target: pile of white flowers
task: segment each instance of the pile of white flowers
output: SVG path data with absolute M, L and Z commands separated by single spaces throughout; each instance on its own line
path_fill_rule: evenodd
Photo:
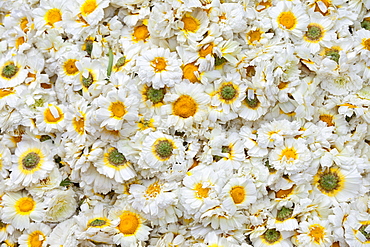
M 370 1 L 356 0 L 224 0 L 8 0 L 0 2 L 0 246 L 40 247 L 45 246 L 65 247 L 88 246 L 217 247 L 256 246 L 353 247 L 370 246 L 370 26 Z

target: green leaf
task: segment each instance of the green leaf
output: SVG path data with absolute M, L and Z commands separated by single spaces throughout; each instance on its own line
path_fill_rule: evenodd
M 113 63 L 113 53 L 111 47 L 109 50 L 108 56 L 109 54 L 109 61 L 107 71 L 107 75 L 109 79 L 110 76 L 112 71 Z
M 73 184 L 73 182 L 71 182 L 67 177 L 65 180 L 61 181 L 60 186 L 70 186 L 68 185 Z

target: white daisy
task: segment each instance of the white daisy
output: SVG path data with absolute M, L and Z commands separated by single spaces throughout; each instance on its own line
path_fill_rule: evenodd
M 92 104 L 97 108 L 96 112 L 96 116 L 97 120 L 101 127 L 105 127 L 109 130 L 119 130 L 123 128 L 127 125 L 134 125 L 134 121 L 138 120 L 138 106 L 139 100 L 136 94 L 132 93 L 130 88 L 121 88 L 117 90 L 115 88 L 108 92 L 106 96 L 100 95 Z
M 190 12 L 184 13 L 181 18 L 176 22 L 175 23 L 176 27 L 180 30 L 177 33 L 177 40 L 181 43 L 185 43 L 186 41 L 191 42 L 200 41 L 203 37 L 204 33 L 206 33 L 209 22 L 209 17 L 208 19 L 207 14 L 203 9 L 197 8 Z
M 60 190 L 56 189 L 49 192 L 45 194 L 46 199 L 45 200 L 45 204 L 47 204 L 45 215 L 45 221 L 50 222 L 60 222 L 67 219 L 72 216 L 75 212 L 77 207 L 77 202 L 75 198 L 76 196 L 75 192 L 70 188 L 66 190 Z
M 39 111 L 36 116 L 36 125 L 39 131 L 45 132 L 48 133 L 52 132 L 63 131 L 65 127 L 66 123 L 65 116 L 65 106 L 63 105 L 59 105 L 50 103 L 45 106 L 38 109 Z
M 302 221 L 299 225 L 297 240 L 297 244 L 306 246 L 311 247 L 329 247 L 334 242 L 331 235 L 332 229 L 328 221 L 322 218 L 314 217 L 306 221 Z
M 54 167 L 54 163 L 53 161 L 52 154 L 44 143 L 34 141 L 26 140 L 18 143 L 15 152 L 14 156 L 12 158 L 13 165 L 11 169 L 12 173 L 10 175 L 10 181 L 15 184 L 20 184 L 24 186 L 28 186 L 38 182 L 46 177 Z
M 143 84 L 144 83 L 151 84 L 155 90 L 156 89 L 162 88 L 165 86 L 172 87 L 181 80 L 182 76 L 182 72 L 180 67 L 180 63 L 175 52 L 170 52 L 170 49 L 166 49 L 162 48 L 153 48 L 148 51 L 142 53 L 140 57 L 138 57 L 136 63 L 138 71 L 137 72 Z
M 0 79 L 0 88 L 8 88 L 16 86 L 22 83 L 23 83 L 26 78 L 28 73 L 28 69 L 25 69 L 26 63 L 26 56 L 20 54 L 20 55 L 13 56 L 12 57 L 10 53 L 8 55 L 2 56 L 0 58 L 0 72 L 1 70 Z
M 28 196 L 26 192 L 7 192 L 2 198 L 2 207 L 3 205 L 2 218 L 3 222 L 12 224 L 15 228 L 21 230 L 29 228 L 31 220 L 38 222 L 42 221 L 44 216 L 44 205 L 39 201 L 33 199 L 32 197 Z
M 23 233 L 19 238 L 18 240 L 19 244 L 20 247 L 39 246 L 46 246 L 47 241 L 48 237 L 51 232 L 51 228 L 47 225 L 42 223 L 31 223 L 29 227 Z
M 79 0 L 75 2 L 77 3 L 70 6 L 76 9 L 73 9 L 73 12 L 76 12 L 77 9 L 79 10 L 79 14 L 84 21 L 85 21 L 90 25 L 96 25 L 104 16 L 104 8 L 108 7 L 110 1 L 106 0 Z
M 60 0 L 54 1 L 47 0 L 43 0 L 40 4 L 39 8 L 35 8 L 32 12 L 34 16 L 34 21 L 36 30 L 39 32 L 45 31 L 43 30 L 51 28 L 56 28 L 62 31 L 61 26 L 64 13 L 65 10 L 66 12 L 65 2 Z
M 284 144 L 280 147 L 276 147 L 270 152 L 269 159 L 270 163 L 274 168 L 278 170 L 282 170 L 289 175 L 298 173 L 303 171 L 307 169 L 311 164 L 312 157 L 309 150 L 306 145 L 304 140 L 300 139 L 293 139 L 289 138 L 284 140 Z

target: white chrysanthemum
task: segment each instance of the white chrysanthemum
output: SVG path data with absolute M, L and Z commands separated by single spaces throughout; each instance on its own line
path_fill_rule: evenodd
M 220 192 L 223 181 L 222 175 L 214 171 L 213 168 L 206 166 L 197 166 L 191 170 L 183 180 L 183 186 L 180 190 L 180 200 L 184 208 L 185 212 L 185 217 L 190 218 L 199 218 L 201 214 L 214 207 L 220 204 L 218 193 Z M 213 176 L 209 176 L 210 173 Z
M 263 90 L 259 89 L 251 88 L 252 84 L 248 83 L 249 85 L 242 94 L 246 95 L 245 96 L 245 97 L 242 101 L 242 103 L 238 110 L 238 115 L 248 121 L 254 121 L 258 119 L 266 113 L 270 104 L 269 103 L 267 99 Z
M 270 227 L 274 227 L 279 231 L 293 231 L 298 228 L 298 221 L 295 217 L 299 213 L 294 211 L 296 210 L 287 206 L 283 206 L 279 209 L 275 208 L 270 212 L 272 213 L 274 217 L 269 218 L 267 222 L 267 226 Z
M 31 223 L 29 227 L 23 233 L 18 239 L 19 247 L 24 247 L 37 246 L 41 247 L 42 246 L 46 246 L 47 241 L 48 237 L 51 232 L 51 228 L 47 225 L 42 223 Z
M 129 207 L 125 205 L 118 205 L 109 211 L 109 218 L 112 223 L 112 227 L 109 227 L 109 233 L 113 234 L 113 240 L 115 244 L 121 244 L 121 246 L 129 246 L 131 247 L 141 245 L 148 239 L 149 235 L 150 228 L 144 224 L 146 219 Z
M 0 144 L 0 176 L 3 178 L 7 178 L 9 174 L 9 171 L 11 167 L 11 153 L 9 149 L 9 148 L 2 144 Z
M 298 231 L 299 235 L 296 236 L 297 240 L 297 245 L 311 247 L 329 247 L 334 242 L 331 235 L 332 229 L 329 223 L 329 221 L 322 218 L 315 217 L 306 221 L 302 221 L 299 225 Z
M 26 61 L 26 56 L 20 54 L 15 56 L 11 56 L 10 52 L 8 55 L 0 57 L 0 88 L 7 88 L 14 87 L 22 83 L 23 83 L 26 78 L 28 73 L 28 69 L 25 69 Z
M 176 129 L 193 131 L 193 124 L 200 124 L 205 125 L 208 114 L 208 106 L 207 106 L 210 101 L 209 95 L 204 92 L 204 86 L 200 84 L 194 84 L 187 82 L 182 82 L 175 85 L 174 88 L 167 93 L 163 101 L 168 104 L 163 107 L 164 112 L 168 114 L 167 124 L 170 128 L 172 126 Z
M 281 1 L 274 7 L 270 8 L 269 14 L 272 19 L 272 24 L 277 33 L 282 35 L 286 37 L 290 35 L 297 37 L 302 37 L 302 32 L 306 30 L 309 23 L 309 18 L 302 3 L 300 2 Z
M 182 72 L 180 66 L 180 62 L 175 52 L 170 52 L 170 49 L 158 48 L 152 48 L 151 50 L 143 52 L 139 58 L 138 56 L 136 63 L 139 77 L 143 83 L 152 84 L 153 88 L 157 89 L 165 87 L 165 86 L 172 87 L 177 83 L 181 81 L 182 76 Z
M 347 170 L 334 167 L 323 169 L 325 170 L 320 169 L 314 177 L 313 181 L 313 185 L 320 191 L 324 194 L 335 200 L 339 202 L 343 202 L 347 201 L 351 199 L 355 199 L 360 192 L 364 191 L 362 180 L 362 176 L 358 172 L 356 169 Z
M 75 234 L 78 239 L 87 240 L 98 242 L 106 244 L 113 244 L 112 237 L 106 232 L 108 227 L 111 225 L 111 221 L 108 218 L 108 213 L 110 208 L 105 203 L 99 202 L 94 207 L 86 211 L 82 212 L 77 216 L 75 217 L 78 227 Z
M 2 241 L 6 240 L 9 236 L 13 235 L 14 231 L 14 226 L 13 228 L 12 224 L 7 224 L 0 220 L 0 241 Z
M 29 227 L 31 220 L 38 222 L 42 221 L 44 214 L 44 205 L 40 202 L 27 195 L 27 192 L 10 192 L 5 194 L 2 198 L 2 204 L 3 208 L 2 213 L 2 221 L 5 223 L 9 223 L 17 229 L 21 230 L 30 228 Z
M 138 163 L 141 168 L 148 169 L 155 173 L 166 171 L 170 165 L 179 162 L 184 162 L 185 155 L 182 140 L 169 135 L 164 134 L 159 131 L 151 132 L 143 141 L 142 146 L 142 150 L 140 154 L 140 158 Z
M 251 179 L 244 178 L 240 177 L 232 177 L 223 188 L 221 193 L 224 209 L 232 213 L 236 212 L 236 210 L 241 209 L 247 208 L 250 204 L 255 202 L 257 198 L 257 194 L 256 187 Z
M 41 198 L 43 196 L 45 192 L 52 190 L 60 186 L 60 184 L 63 180 L 62 175 L 58 168 L 54 167 L 47 177 L 41 180 L 37 183 L 31 185 L 27 188 L 31 195 Z
M 104 15 L 104 8 L 108 7 L 110 1 L 106 0 L 77 0 L 75 4 L 71 5 L 71 7 L 78 8 L 76 9 L 73 9 L 75 13 L 77 9 L 80 11 L 79 12 L 78 16 L 84 20 L 84 21 L 90 25 L 94 25 L 98 24 L 101 19 L 103 19 Z
M 63 53 L 58 60 L 58 79 L 61 78 L 65 84 L 73 83 L 78 84 L 80 83 L 80 72 L 76 65 L 76 62 L 80 61 L 81 57 L 83 57 L 82 52 L 72 47 L 70 51 Z
M 92 151 L 90 155 L 94 155 L 95 151 L 101 153 L 97 159 L 95 159 L 93 163 L 99 173 L 113 179 L 118 183 L 122 183 L 136 176 L 136 173 L 131 162 L 127 160 L 123 154 L 116 148 L 117 144 L 112 146 L 106 146 L 103 153 L 99 150 Z
M 60 222 L 70 217 L 75 213 L 77 206 L 77 202 L 75 198 L 76 197 L 75 192 L 71 189 L 65 190 L 58 190 L 56 189 L 46 194 L 45 204 L 47 204 L 47 208 L 45 214 L 45 221 L 50 222 Z
M 278 170 L 283 170 L 287 174 L 295 174 L 303 171 L 307 169 L 311 164 L 311 154 L 305 143 L 305 141 L 301 139 L 295 139 L 289 138 L 284 140 L 284 144 L 280 147 L 276 147 L 270 152 L 269 159 L 270 163 L 274 168 Z
M 259 227 L 252 233 L 251 238 L 253 245 L 255 247 L 292 247 L 293 245 L 290 239 L 291 235 L 292 237 L 293 232 L 285 231 L 277 231 L 277 230 L 273 228 L 267 229 L 264 227 Z
M 50 235 L 47 239 L 48 244 L 52 247 L 69 246 L 76 246 L 80 243 L 76 240 L 76 238 L 74 234 L 76 231 L 77 226 L 76 223 L 75 218 L 71 218 L 62 222 L 57 225 L 56 226 L 50 234 Z
M 61 26 L 64 13 L 66 11 L 65 2 L 62 0 L 51 1 L 49 0 L 44 0 L 40 2 L 39 8 L 35 8 L 32 12 L 34 16 L 34 21 L 36 30 L 40 32 L 44 31 L 45 29 L 56 28 L 62 31 Z
M 238 117 L 237 113 L 241 105 L 241 102 L 245 96 L 246 86 L 242 82 L 239 73 L 232 73 L 221 79 L 211 84 L 206 88 L 206 92 L 211 95 L 211 106 L 209 115 L 209 119 L 214 122 L 218 119 L 224 122 L 234 119 Z
M 59 105 L 50 103 L 45 106 L 39 108 L 39 111 L 36 116 L 36 125 L 39 131 L 45 132 L 48 133 L 52 132 L 63 131 L 65 127 L 66 123 L 65 116 L 65 106 L 63 105 Z
M 262 124 L 260 128 L 257 131 L 257 141 L 260 146 L 264 148 L 267 147 L 272 147 L 276 146 L 278 147 L 283 145 L 284 137 L 294 137 L 300 134 L 299 129 L 300 125 L 297 121 L 292 122 L 285 120 L 280 120 L 278 121 L 274 121 L 267 123 Z
M 16 184 L 20 184 L 24 186 L 28 186 L 32 184 L 36 183 L 47 176 L 54 167 L 54 163 L 50 151 L 47 146 L 43 143 L 35 141 L 26 140 L 18 143 L 15 153 L 12 159 L 13 165 L 11 169 L 13 171 L 10 175 L 10 182 Z
M 138 105 L 139 101 L 137 95 L 133 93 L 128 89 L 124 89 L 122 88 L 117 90 L 113 89 L 108 92 L 106 96 L 100 95 L 93 103 L 97 108 L 96 112 L 96 116 L 97 120 L 101 127 L 105 127 L 109 130 L 119 130 L 126 127 L 124 125 L 134 125 L 134 121 L 138 120 Z
M 163 218 L 163 217 L 167 218 L 171 217 L 173 222 L 177 219 L 175 215 L 167 215 L 165 210 L 173 205 L 177 204 L 177 184 L 174 182 L 165 182 L 160 180 L 154 179 L 149 180 L 144 180 L 142 185 L 140 184 L 131 184 L 129 192 L 130 192 L 129 201 L 133 208 L 139 211 L 141 211 L 147 215 L 148 219 Z
M 193 42 L 201 40 L 203 36 L 207 31 L 208 26 L 209 22 L 209 17 L 208 19 L 207 14 L 203 9 L 197 8 L 198 9 L 194 9 L 191 13 L 187 13 L 183 14 L 182 18 L 177 21 L 176 24 L 179 30 L 177 34 L 177 40 L 181 43 L 185 43 L 186 41 Z

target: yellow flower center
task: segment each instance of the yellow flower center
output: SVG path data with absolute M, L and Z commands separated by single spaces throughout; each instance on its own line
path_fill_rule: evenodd
M 21 37 L 20 37 L 16 39 L 16 43 L 15 44 L 17 50 L 21 44 L 22 45 L 25 41 L 23 36 Z
M 55 8 L 48 10 L 45 15 L 45 20 L 48 25 L 53 26 L 53 24 L 62 20 L 62 18 L 61 11 L 59 9 Z
M 148 197 L 154 198 L 157 197 L 158 193 L 159 195 L 161 191 L 161 187 L 159 183 L 158 185 L 158 182 L 155 182 L 149 186 L 146 191 L 146 196 L 145 194 L 146 199 L 150 199 Z
M 80 9 L 82 15 L 85 16 L 86 16 L 93 12 L 97 7 L 96 0 L 86 0 L 82 5 Z
M 275 197 L 278 198 L 284 198 L 290 195 L 292 192 L 294 188 L 294 186 L 292 186 L 292 187 L 286 190 L 280 190 L 276 193 Z
M 258 3 L 258 5 L 256 7 L 257 11 L 260 12 L 270 7 L 271 5 L 272 7 L 272 4 L 270 0 L 266 0 L 266 1 Z
M 72 123 L 74 128 L 77 133 L 82 134 L 84 133 L 84 126 L 85 118 L 84 116 L 80 118 L 77 117 L 73 118 Z
M 195 74 L 196 71 L 198 71 L 198 66 L 197 66 L 192 63 L 188 63 L 190 64 L 186 64 L 183 68 L 183 77 L 184 79 L 188 79 L 190 82 L 194 83 L 199 81 L 196 75 Z
M 184 30 L 188 31 L 189 32 L 196 32 L 199 28 L 200 25 L 198 20 L 195 18 L 189 15 L 185 15 L 181 20 L 184 24 Z
M 191 97 L 187 95 L 182 95 L 174 102 L 173 107 L 173 114 L 179 116 L 183 118 L 187 118 L 195 115 L 195 114 L 197 110 L 197 105 L 194 99 Z
M 138 42 L 138 41 L 142 40 L 144 41 L 149 37 L 149 33 L 148 29 L 146 25 L 142 25 L 138 26 L 134 28 L 133 39 Z
M 323 15 L 327 15 L 328 13 L 328 9 L 331 5 L 331 0 L 316 0 L 314 11 L 316 12 L 320 12 Z M 318 2 L 319 2 L 323 3 L 326 7 L 326 11 L 325 12 L 320 9 Z
M 324 114 L 322 115 L 320 115 L 319 120 L 324 122 L 328 124 L 327 125 L 328 127 L 333 126 L 334 126 L 333 117 L 332 115 Z
M 231 189 L 230 194 L 235 204 L 239 204 L 243 202 L 245 199 L 245 195 L 246 195 L 244 187 L 240 186 L 236 186 Z
M 213 49 L 214 45 L 212 43 L 210 44 L 205 45 L 200 49 L 199 54 L 200 57 L 205 57 L 209 54 L 212 54 Z
M 296 18 L 294 14 L 292 12 L 288 11 L 289 12 L 282 12 L 278 17 L 278 18 L 277 22 L 281 25 L 285 27 L 287 29 L 291 30 L 295 28 L 296 24 Z
M 28 22 L 28 21 L 27 17 L 23 17 L 25 18 L 22 18 L 20 24 L 20 28 L 21 28 L 23 32 L 27 32 L 28 30 L 27 26 Z
M 110 104 L 109 110 L 111 111 L 112 115 L 112 117 L 119 119 L 121 119 L 127 112 L 123 103 L 119 101 L 117 101 Z
M 262 32 L 258 29 L 257 30 L 253 30 L 247 33 L 247 38 L 250 45 L 255 45 L 254 41 L 259 42 L 261 39 Z
M 40 231 L 35 231 L 31 233 L 28 238 L 28 246 L 33 247 L 41 247 L 45 239 L 45 235 Z
M 298 158 L 298 155 L 295 149 L 293 148 L 286 148 L 283 150 L 282 151 L 279 159 L 282 159 L 284 157 L 289 161 L 294 160 Z
M 365 49 L 370 50 L 370 38 L 364 38 L 362 41 L 362 43 Z
M 207 198 L 210 190 L 210 188 L 203 188 L 203 184 L 200 182 L 201 183 L 197 183 L 194 189 L 196 191 L 195 194 L 196 198 L 200 199 Z
M 165 69 L 167 65 L 166 60 L 162 57 L 156 57 L 155 59 L 151 61 L 151 65 L 154 69 L 154 70 L 156 73 L 161 72 Z
M 309 234 L 308 234 L 312 239 L 313 237 L 314 242 L 319 243 L 321 243 L 325 235 L 325 228 L 318 224 L 315 224 L 309 227 Z
M 124 211 L 120 217 L 120 222 L 118 226 L 117 227 L 121 233 L 122 233 L 125 235 L 133 235 L 138 229 L 140 224 L 140 220 L 138 216 L 136 214 L 129 211 Z
M 14 94 L 14 92 L 12 88 L 10 89 L 0 89 L 0 99 L 12 94 Z
M 35 202 L 32 198 L 28 197 L 23 197 L 16 202 L 15 207 L 17 212 L 23 215 L 31 213 L 35 207 L 36 203 Z
M 52 105 L 50 105 L 44 112 L 44 120 L 48 123 L 55 124 L 62 120 L 64 117 L 64 115 L 62 111 L 59 107 Z
M 74 59 L 68 59 L 64 64 L 63 66 L 65 71 L 68 76 L 74 75 L 78 73 L 79 70 L 78 69 L 75 64 L 75 62 L 78 60 Z

